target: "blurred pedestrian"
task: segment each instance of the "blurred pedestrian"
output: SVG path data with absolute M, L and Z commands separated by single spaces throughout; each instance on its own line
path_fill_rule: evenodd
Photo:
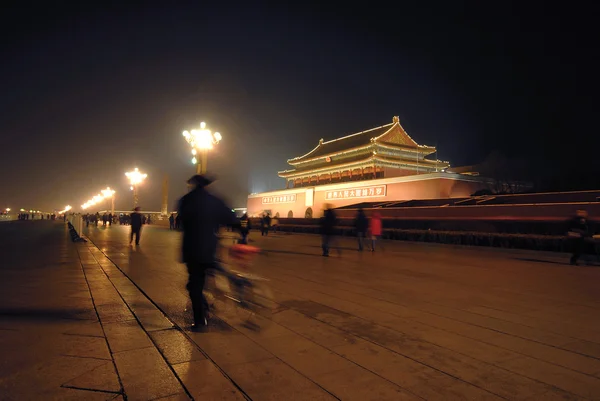
M 585 246 L 586 240 L 589 236 L 588 217 L 587 211 L 583 210 L 577 210 L 576 215 L 571 219 L 570 226 L 569 237 L 572 238 L 572 245 L 573 253 L 569 263 L 576 266 Z
M 142 214 L 138 212 L 140 211 L 140 207 L 135 207 L 134 212 L 130 216 L 131 225 L 130 244 L 132 243 L 135 235 L 135 241 L 136 245 L 139 245 L 142 225 Z
M 210 193 L 204 188 L 214 180 L 203 175 L 195 175 L 187 182 L 195 188 L 180 199 L 177 218 L 181 217 L 183 231 L 182 252 L 183 262 L 186 264 L 189 276 L 187 286 L 192 305 L 194 322 L 192 328 L 198 328 L 208 324 L 208 306 L 203 295 L 205 280 L 206 270 L 215 267 L 216 259 L 216 253 L 218 242 L 217 233 L 220 227 L 225 225 L 238 226 L 239 224 L 236 217 L 231 208 L 226 205 L 222 200 Z
M 323 216 L 320 220 L 320 227 L 322 239 L 322 254 L 325 258 L 329 256 L 330 247 L 333 240 L 335 226 L 337 222 L 337 218 L 335 213 L 332 208 L 331 205 L 327 204 Z M 339 248 L 337 253 L 340 253 Z
M 382 234 L 382 221 L 380 211 L 374 211 L 370 221 L 371 245 L 371 251 L 374 252 L 376 244 L 380 238 Z
M 270 229 L 271 222 L 271 218 L 268 213 L 264 213 L 262 218 L 261 221 L 261 236 L 268 236 L 268 233 Z
M 357 212 L 354 223 L 355 228 L 357 237 L 358 245 L 358 250 L 361 251 L 363 250 L 363 246 L 366 239 L 367 232 L 369 227 L 369 222 L 366 216 L 362 207 L 360 207 Z
M 246 212 L 240 219 L 240 234 L 242 238 L 241 237 L 240 243 L 243 244 L 247 244 L 248 242 L 248 238 L 249 232 L 251 228 L 251 224 L 247 214 Z

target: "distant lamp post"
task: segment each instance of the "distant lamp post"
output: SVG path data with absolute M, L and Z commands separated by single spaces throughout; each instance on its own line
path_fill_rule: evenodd
M 138 168 L 135 168 L 134 171 L 129 172 L 125 173 L 130 182 L 131 187 L 130 187 L 133 192 L 134 202 L 134 209 L 138 204 L 138 186 L 147 178 L 147 174 L 140 172 Z
M 205 174 L 207 170 L 207 163 L 208 151 L 211 149 L 223 139 L 219 132 L 212 133 L 206 126 L 206 122 L 200 122 L 200 130 L 194 129 L 188 132 L 184 130 L 182 134 L 191 147 L 192 159 L 192 163 L 197 165 L 197 174 Z M 200 160 L 196 159 L 200 156 Z
M 113 190 L 109 187 L 108 187 L 100 192 L 102 193 L 102 194 L 105 199 L 110 199 L 111 201 L 111 214 L 115 215 L 114 214 L 114 197 L 115 191 Z

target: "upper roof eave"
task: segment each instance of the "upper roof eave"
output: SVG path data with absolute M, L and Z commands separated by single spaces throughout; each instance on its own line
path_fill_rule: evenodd
M 306 158 L 309 156 L 322 146 L 342 140 L 354 137 L 359 135 L 363 135 L 369 132 L 379 130 L 386 127 L 390 127 L 383 134 L 388 133 L 390 129 L 392 129 L 396 122 L 391 123 L 376 127 L 356 133 L 348 135 L 328 141 L 323 141 L 323 139 L 320 140 L 318 145 L 314 149 L 302 156 L 297 157 L 287 160 L 288 164 L 293 165 L 304 162 L 308 162 L 315 159 L 324 158 L 330 154 L 323 155 L 316 157 L 308 159 Z M 363 145 L 350 149 L 359 149 L 364 147 L 368 147 L 368 145 Z M 372 138 L 380 137 L 382 135 L 378 135 Z M 337 152 L 331 152 L 333 154 Z
M 315 172 L 339 168 L 345 168 L 359 165 L 370 162 L 379 162 L 397 164 L 419 167 L 419 166 L 433 168 L 437 166 L 440 168 L 446 168 L 450 167 L 450 163 L 439 160 L 421 160 L 420 162 L 411 160 L 388 157 L 377 154 L 372 154 L 362 159 L 356 160 L 344 163 L 337 166 L 320 166 L 314 169 Z M 297 170 L 289 170 L 279 171 L 277 175 L 281 178 L 288 178 L 296 176 L 309 175 L 316 174 L 310 170 Z

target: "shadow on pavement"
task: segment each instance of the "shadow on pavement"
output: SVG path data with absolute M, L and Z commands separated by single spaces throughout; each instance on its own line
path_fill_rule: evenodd
M 528 262 L 545 263 L 549 264 L 566 265 L 570 265 L 568 260 L 562 261 L 556 261 L 540 259 L 530 258 L 513 258 L 516 260 Z M 594 266 L 600 267 L 600 265 L 597 261 L 587 260 L 583 258 L 581 258 L 579 262 L 581 267 L 581 265 Z
M 285 250 L 279 250 L 263 249 L 267 256 L 271 253 L 287 254 L 300 255 L 311 256 L 315 256 L 322 257 L 322 254 L 302 252 Z
M 20 308 L 9 308 L 7 309 L 0 309 L 0 321 L 5 320 L 28 320 L 47 321 L 66 320 L 64 319 L 73 320 L 84 320 L 95 319 L 96 317 L 94 313 L 85 309 L 73 309 L 69 310 L 55 309 L 42 309 Z
M 333 251 L 338 251 L 336 250 L 345 251 L 358 251 L 357 247 L 337 246 L 333 245 L 329 248 Z M 321 249 L 321 245 L 307 245 L 307 247 L 316 248 L 317 248 Z

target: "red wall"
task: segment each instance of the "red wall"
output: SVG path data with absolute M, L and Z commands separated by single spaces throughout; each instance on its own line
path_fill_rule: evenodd
M 319 186 L 306 188 L 303 192 L 293 192 L 297 194 L 296 203 L 262 205 L 262 197 L 271 196 L 275 194 L 287 194 L 292 192 L 284 191 L 278 191 L 260 194 L 248 198 L 248 212 L 250 216 L 256 216 L 266 210 L 271 210 L 272 216 L 279 212 L 281 218 L 287 217 L 288 211 L 292 210 L 294 217 L 304 218 L 307 209 L 305 193 L 307 189 L 314 188 L 313 217 L 320 217 L 327 203 L 331 203 L 333 207 L 340 207 L 365 202 L 389 202 L 402 200 L 423 199 L 435 199 L 455 197 L 467 197 L 479 189 L 484 188 L 485 184 L 475 181 L 461 181 L 450 178 L 435 178 L 416 181 L 400 182 L 384 184 L 381 180 L 372 180 L 347 183 L 349 188 L 356 188 L 380 185 L 387 185 L 387 196 L 346 199 L 338 199 L 332 200 L 326 199 L 326 193 L 333 190 L 334 186 Z
M 262 202 L 262 198 L 268 196 L 272 196 L 271 193 L 265 193 L 258 197 L 249 197 L 247 207 L 249 217 L 250 216 L 257 216 L 262 214 L 266 210 L 270 210 L 273 217 L 278 211 L 281 218 L 286 218 L 291 210 L 294 218 L 304 218 L 306 209 L 305 204 L 305 192 L 294 192 L 296 195 L 296 203 L 286 203 L 264 204 Z M 288 194 L 288 192 L 282 191 L 276 191 L 275 193 Z
M 575 215 L 577 210 L 584 209 L 588 211 L 591 220 L 598 220 L 600 216 L 600 203 L 578 203 L 507 205 L 477 205 L 438 207 L 410 207 L 381 209 L 382 217 L 389 218 L 411 220 L 503 220 L 526 221 L 558 221 Z M 342 218 L 350 218 L 356 214 L 356 210 L 339 210 L 338 215 Z

